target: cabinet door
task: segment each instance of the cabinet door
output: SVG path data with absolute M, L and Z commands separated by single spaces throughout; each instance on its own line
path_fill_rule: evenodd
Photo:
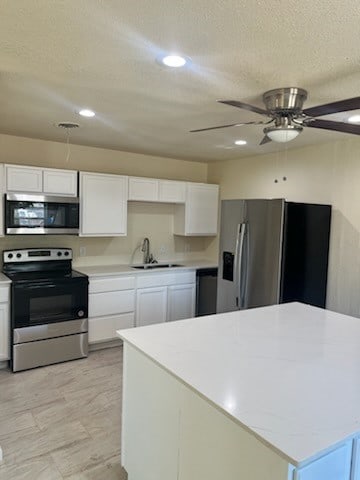
M 353 450 L 352 467 L 351 476 L 351 480 L 360 480 L 360 436 L 359 436 L 354 439 Z
M 10 357 L 9 344 L 10 340 L 9 317 L 9 313 L 8 304 L 0 304 L 0 361 L 4 361 L 9 359 Z
M 193 317 L 195 313 L 195 284 L 190 284 L 188 285 L 180 285 L 172 286 L 168 287 L 168 321 L 178 320 Z
M 143 326 L 152 324 L 165 322 L 167 318 L 167 287 L 159 287 L 155 288 L 137 289 L 136 314 L 136 326 Z
M 85 173 L 80 173 L 80 235 L 85 236 L 124 236 L 127 232 L 127 183 L 128 177 L 116 175 Z
M 186 183 L 182 182 L 163 180 L 159 180 L 159 202 L 176 203 L 185 203 L 186 191 Z
M 6 165 L 6 190 L 10 192 L 35 192 L 42 193 L 42 168 L 16 166 Z
M 127 313 L 114 316 L 104 317 L 89 318 L 88 322 L 88 338 L 89 344 L 114 340 L 118 339 L 116 332 L 117 330 L 130 328 L 134 327 L 134 312 L 129 312 L 131 313 Z
M 43 172 L 43 191 L 45 194 L 56 195 L 77 196 L 77 171 L 54 169 L 45 169 Z
M 158 197 L 159 181 L 156 179 L 137 177 L 129 177 L 129 200 L 140 201 L 158 201 Z
M 349 480 L 350 478 L 352 447 L 352 441 L 350 440 L 331 452 L 306 466 L 295 470 L 294 480 Z
M 218 196 L 219 192 L 218 185 L 197 184 L 187 183 L 187 190 L 186 208 L 185 219 L 185 233 L 189 235 L 217 235 L 218 213 Z

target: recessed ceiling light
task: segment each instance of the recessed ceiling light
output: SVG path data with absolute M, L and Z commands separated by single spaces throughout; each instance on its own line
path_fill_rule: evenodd
M 234 143 L 237 145 L 246 145 L 247 143 L 247 141 L 243 140 L 236 140 Z
M 358 115 L 354 115 L 348 118 L 348 122 L 351 123 L 356 123 L 354 124 L 360 123 L 360 114 L 356 114 Z
M 93 117 L 95 116 L 95 112 L 89 109 L 82 109 L 78 112 L 81 116 L 88 117 Z
M 174 68 L 178 68 L 183 67 L 191 62 L 190 58 L 188 57 L 176 54 L 164 54 L 166 55 L 162 55 L 157 58 L 157 62 L 168 67 Z

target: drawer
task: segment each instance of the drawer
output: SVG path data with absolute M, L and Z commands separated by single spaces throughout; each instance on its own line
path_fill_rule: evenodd
M 135 288 L 135 277 L 120 276 L 118 277 L 115 276 L 113 277 L 90 278 L 89 283 L 89 293 L 94 293 L 109 292 L 117 290 L 126 290 Z
M 109 317 L 90 318 L 88 327 L 89 343 L 94 343 L 108 341 L 118 339 L 116 335 L 116 330 L 130 328 L 134 327 L 135 323 L 135 317 L 133 312 L 125 314 Z
M 180 272 L 170 273 L 163 273 L 153 274 L 139 275 L 137 279 L 137 288 L 144 288 L 160 286 L 169 286 L 174 285 L 195 283 L 196 279 L 196 274 L 195 270 L 193 271 Z
M 89 318 L 111 315 L 122 313 L 133 312 L 135 308 L 135 290 L 127 290 L 123 291 L 119 291 L 98 293 L 89 294 Z
M 352 447 L 352 441 L 350 440 L 340 446 L 336 449 L 327 454 L 315 461 L 299 469 L 295 469 L 294 476 L 294 480 L 349 480 L 350 478 Z
M 8 287 L 0 287 L 0 303 L 3 302 L 8 302 L 9 300 L 9 296 L 10 288 Z

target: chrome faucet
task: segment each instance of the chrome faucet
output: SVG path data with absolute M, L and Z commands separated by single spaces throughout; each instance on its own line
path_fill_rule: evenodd
M 146 264 L 151 263 L 150 247 L 150 243 L 149 238 L 145 237 L 142 243 L 141 250 L 143 253 L 143 263 Z

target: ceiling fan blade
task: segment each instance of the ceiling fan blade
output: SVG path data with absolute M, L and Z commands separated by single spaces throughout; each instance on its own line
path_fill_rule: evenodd
M 267 111 L 258 107 L 251 105 L 239 101 L 231 100 L 218 100 L 218 103 L 222 103 L 228 105 L 254 112 L 263 115 L 268 115 Z
M 329 121 L 325 120 L 315 119 L 315 120 L 302 123 L 307 127 L 318 128 L 329 130 L 332 130 L 351 134 L 360 135 L 360 124 L 354 124 L 339 122 Z
M 251 125 L 264 124 L 264 122 L 244 122 L 242 123 L 230 124 L 226 125 L 210 127 L 206 128 L 200 129 L 191 130 L 190 133 L 212 130 L 217 129 L 227 128 L 236 126 Z
M 353 97 L 355 98 L 347 99 L 331 103 L 313 107 L 303 110 L 303 114 L 304 113 L 309 116 L 316 117 L 330 114 L 334 113 L 360 109 L 360 97 Z
M 259 145 L 263 145 L 272 141 L 267 135 L 265 135 Z
M 211 127 L 200 129 L 191 130 L 190 133 L 200 132 L 205 131 L 217 129 L 227 128 L 241 125 L 243 124 L 239 124 L 235 123 L 237 124 L 231 124 L 219 126 Z

